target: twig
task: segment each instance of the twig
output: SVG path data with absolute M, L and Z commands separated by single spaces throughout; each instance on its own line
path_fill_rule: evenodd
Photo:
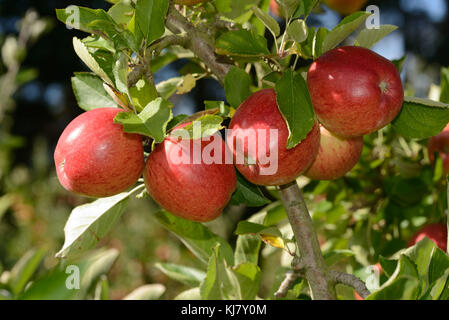
M 298 248 L 304 268 L 305 277 L 308 281 L 311 293 L 312 299 L 321 300 L 331 300 L 336 298 L 333 284 L 333 280 L 327 273 L 327 269 L 322 255 L 317 237 L 314 231 L 313 223 L 300 190 L 296 182 L 287 185 L 281 186 L 279 192 L 293 230 Z
M 283 298 L 286 296 L 289 289 L 293 284 L 299 276 L 300 275 L 292 271 L 288 271 L 286 274 L 285 278 L 281 284 L 277 292 L 275 292 L 274 296 L 276 299 Z
M 348 274 L 334 270 L 329 273 L 336 283 L 338 283 L 343 284 L 351 287 L 355 289 L 360 296 L 365 299 L 367 297 L 371 294 L 369 290 L 367 288 L 364 282 L 355 276 L 351 274 Z

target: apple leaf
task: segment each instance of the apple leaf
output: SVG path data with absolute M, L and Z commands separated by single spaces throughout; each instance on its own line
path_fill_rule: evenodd
M 236 190 L 232 196 L 230 203 L 232 205 L 237 205 L 244 204 L 249 207 L 259 207 L 270 203 L 270 200 L 265 197 L 258 186 L 255 185 L 246 180 L 241 174 L 237 172 L 237 186 Z
M 401 255 L 396 269 L 394 273 L 378 290 L 367 297 L 366 300 L 413 300 L 417 299 L 420 291 L 420 282 L 415 265 L 406 255 Z
M 137 114 L 130 112 L 121 112 L 114 118 L 114 122 L 123 125 L 124 132 L 135 133 L 150 137 L 154 139 L 158 144 L 164 140 L 168 122 L 173 118 L 172 109 L 172 104 L 169 102 L 161 98 L 157 98 L 149 103 L 139 114 Z
M 293 15 L 293 18 L 298 18 L 302 16 L 306 19 L 308 16 L 312 11 L 318 4 L 321 1 L 317 0 L 302 0 L 304 1 L 300 1 L 300 4 Z
M 127 79 L 128 73 L 128 56 L 123 52 L 121 52 L 117 57 L 115 64 L 113 68 L 113 72 L 115 80 L 115 87 L 122 93 L 126 95 L 129 95 L 128 83 Z
M 160 299 L 165 292 L 166 291 L 166 287 L 164 285 L 160 284 L 147 284 L 149 285 L 144 285 L 134 290 L 122 299 L 125 300 L 156 300 Z
M 94 33 L 95 29 L 88 25 L 94 21 L 108 19 L 108 15 L 104 10 L 100 9 L 93 9 L 85 7 L 72 5 L 64 9 L 56 9 L 56 15 L 57 19 L 66 24 L 68 27 L 90 33 Z
M 189 289 L 182 292 L 177 295 L 174 299 L 175 300 L 201 300 L 200 289 L 201 288 L 197 287 L 195 288 Z
M 202 300 L 241 300 L 242 298 L 240 289 L 240 285 L 236 276 L 230 268 L 223 255 L 220 244 L 217 244 L 212 250 L 212 254 L 209 260 L 206 276 L 200 287 L 200 292 Z
M 223 117 L 231 117 L 232 115 L 231 109 L 230 107 L 226 105 L 224 101 L 204 101 L 205 106 L 205 110 L 214 110 L 218 109 L 218 111 L 217 115 L 219 115 Z
M 392 125 L 395 130 L 404 137 L 412 139 L 425 139 L 440 133 L 449 121 L 449 105 L 447 104 L 426 99 L 405 97 L 402 109 L 398 116 L 393 120 Z
M 180 137 L 184 138 L 188 138 L 194 140 L 199 139 L 210 136 L 220 130 L 224 128 L 222 125 L 223 119 L 221 116 L 209 114 L 205 114 L 191 123 L 182 128 L 174 130 L 171 135 Z M 183 131 L 182 133 L 179 131 Z
M 372 13 L 366 12 L 357 12 L 345 18 L 335 27 L 332 30 L 326 37 L 324 40 L 322 47 L 323 48 L 321 53 L 324 53 L 334 48 L 338 45 L 344 40 L 362 24 L 367 18 Z
M 236 31 L 230 31 L 223 34 L 216 40 L 216 46 L 218 55 L 219 54 L 240 56 L 243 57 L 250 57 L 257 58 L 265 55 L 269 55 L 270 53 L 267 47 L 267 41 L 263 36 L 257 35 L 250 31 L 246 30 L 238 30 Z
M 188 286 L 195 287 L 199 286 L 204 279 L 206 275 L 204 271 L 194 268 L 180 265 L 171 263 L 156 263 L 155 266 L 157 268 L 163 273 L 170 278 L 177 281 L 183 283 Z
M 214 251 L 214 247 L 218 244 L 220 244 L 220 251 L 223 252 L 223 256 L 229 266 L 234 264 L 233 251 L 231 247 L 227 241 L 219 236 L 213 233 L 203 224 L 180 218 L 171 214 L 164 210 L 161 210 L 155 213 L 155 217 L 164 227 L 175 234 L 194 255 L 198 257 L 200 261 L 207 264 Z
M 95 75 L 90 73 L 75 73 L 75 76 L 71 79 L 73 91 L 79 106 L 86 111 L 98 108 L 117 107 L 117 105 L 114 101 L 106 91 L 103 86 L 103 81 L 99 77 Z
M 313 128 L 315 122 L 314 113 L 310 96 L 306 83 L 301 74 L 294 74 L 289 68 L 275 85 L 276 94 L 276 98 L 280 111 L 285 119 L 290 133 L 287 143 L 287 149 L 293 148 L 301 142 Z
M 68 268 L 56 268 L 34 281 L 28 287 L 18 298 L 20 300 L 79 300 L 85 299 L 89 291 L 101 276 L 108 273 L 119 255 L 118 249 L 101 249 L 92 252 L 81 260 L 74 261 L 70 261 Z M 78 267 L 80 278 L 80 289 L 76 290 L 67 287 L 67 283 L 68 277 L 77 269 L 67 269 L 71 267 Z
M 287 28 L 287 33 L 290 39 L 294 40 L 295 42 L 300 43 L 304 42 L 308 37 L 308 29 L 306 24 L 304 20 L 298 19 L 296 21 L 295 19 L 292 23 L 291 22 Z
M 73 43 L 74 49 L 77 54 L 82 61 L 95 73 L 101 77 L 104 81 L 112 86 L 114 86 L 113 82 L 109 76 L 105 71 L 104 69 L 100 67 L 99 63 L 97 61 L 88 50 L 85 44 L 79 39 L 75 37 L 73 39 Z
M 65 258 L 79 254 L 94 247 L 111 229 L 118 220 L 124 211 L 128 199 L 131 195 L 144 188 L 143 184 L 128 192 L 122 193 L 111 197 L 101 198 L 90 203 L 76 207 L 71 213 L 64 229 L 65 235 L 65 241 L 63 247 L 56 255 L 57 258 Z
M 183 77 L 175 77 L 161 82 L 156 85 L 157 92 L 159 92 L 160 96 L 163 98 L 167 100 L 174 94 L 175 94 L 179 86 L 181 86 L 184 80 Z
M 119 3 L 114 4 L 107 12 L 115 22 L 119 25 L 127 25 L 133 17 L 134 9 L 130 3 L 121 2 L 117 2 Z
M 251 79 L 249 75 L 242 69 L 236 67 L 232 67 L 225 76 L 224 83 L 226 98 L 230 105 L 236 108 L 247 98 L 250 96 L 251 92 L 250 87 L 251 83 Z
M 148 45 L 153 41 L 159 38 L 164 34 L 165 30 L 165 17 L 167 13 L 169 5 L 169 0 L 137 0 L 136 5 L 136 21 L 138 26 L 139 26 Z
M 240 295 L 243 300 L 254 300 L 258 293 L 260 287 L 261 279 L 261 271 L 258 265 L 251 263 L 243 263 L 236 266 L 232 269 L 239 283 Z
M 273 35 L 275 37 L 279 36 L 280 32 L 280 28 L 279 25 L 274 18 L 273 18 L 266 12 L 255 6 L 252 6 L 251 9 L 257 17 L 257 18 L 261 20 L 262 22 L 268 29 Z
M 299 5 L 300 5 L 300 1 L 298 0 L 276 0 L 276 1 L 284 14 L 288 18 L 292 16 L 296 11 L 297 10 Z
M 312 42 L 313 54 L 313 58 L 317 58 L 320 56 L 325 52 L 323 47 L 324 43 L 324 41 L 330 32 L 327 28 L 321 27 L 319 27 L 316 31 L 313 42 L 314 42 L 314 46 Z
M 363 47 L 367 48 L 371 48 L 373 46 L 383 38 L 389 34 L 397 29 L 399 27 L 392 25 L 383 25 L 376 29 L 363 29 L 359 34 L 356 39 L 354 43 L 354 45 Z
M 133 86 L 129 88 L 129 94 L 134 105 L 136 110 L 140 111 L 144 109 L 149 103 L 158 97 L 158 94 L 156 90 L 155 86 L 151 85 L 146 79 L 142 78 Z

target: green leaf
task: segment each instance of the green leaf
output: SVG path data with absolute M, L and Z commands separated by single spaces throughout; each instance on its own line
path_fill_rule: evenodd
M 324 49 L 323 44 L 324 46 L 324 41 L 330 32 L 329 30 L 323 27 L 319 27 L 316 31 L 313 41 L 311 45 L 313 49 L 313 56 L 315 59 L 322 55 L 324 53 Z
M 216 115 L 206 114 L 195 120 L 191 123 L 182 128 L 172 131 L 171 134 L 173 136 L 179 136 L 183 138 L 187 138 L 195 140 L 210 136 L 214 134 L 223 128 L 222 123 L 224 119 L 220 116 Z
M 114 263 L 117 259 L 119 254 L 118 250 L 114 249 L 105 250 L 101 249 L 93 252 L 78 262 L 71 261 L 67 268 L 58 267 L 33 282 L 30 287 L 18 298 L 22 300 L 74 300 L 85 299 L 87 294 L 101 276 L 108 273 Z M 72 283 L 70 277 L 72 277 L 75 283 L 79 284 L 79 290 L 67 288 L 67 282 Z M 77 283 L 77 279 L 76 275 L 79 275 L 79 283 Z M 79 273 L 75 271 L 76 269 Z
M 175 77 L 161 82 L 156 85 L 156 88 L 162 98 L 168 100 L 172 95 L 176 93 L 177 89 L 183 82 L 183 77 Z
M 395 272 L 379 289 L 379 290 L 371 294 L 366 300 L 413 300 L 417 299 L 420 291 L 420 283 L 419 276 L 414 263 L 405 255 L 401 255 Z
M 250 207 L 259 207 L 270 203 L 270 200 L 265 197 L 258 186 L 255 185 L 246 180 L 240 173 L 237 173 L 237 186 L 236 190 L 232 196 L 230 203 L 232 205 L 237 205 L 244 204 Z
M 8 282 L 9 287 L 14 295 L 18 295 L 25 287 L 39 266 L 45 256 L 46 250 L 41 249 L 39 250 L 31 250 L 21 257 L 11 270 Z
M 256 264 L 250 263 L 242 263 L 233 268 L 233 271 L 236 276 L 238 281 L 240 285 L 240 295 L 243 300 L 254 300 L 256 297 L 260 287 L 261 276 L 261 272 L 260 268 Z
M 251 95 L 250 84 L 251 86 L 251 79 L 249 75 L 242 69 L 236 67 L 232 67 L 225 76 L 224 83 L 226 98 L 230 105 L 236 108 L 247 98 Z
M 198 286 L 197 288 L 193 288 L 182 292 L 173 299 L 175 300 L 201 300 L 200 288 Z
M 121 52 L 116 59 L 114 69 L 113 67 L 113 72 L 115 80 L 115 88 L 125 95 L 128 95 L 129 93 L 127 77 L 128 77 L 128 56 L 123 52 Z
M 144 188 L 144 185 L 140 185 L 131 191 L 123 193 L 110 197 L 99 199 L 91 203 L 79 206 L 72 211 L 64 229 L 65 235 L 65 241 L 63 247 L 55 256 L 59 258 L 65 258 L 79 254 L 94 247 L 112 228 L 114 224 L 118 221 L 124 210 L 128 199 L 132 194 Z
M 200 293 L 203 300 L 231 300 L 242 299 L 239 283 L 235 274 L 229 269 L 225 259 L 222 254 L 219 243 L 212 250 L 212 254 L 209 260 L 206 277 L 200 287 Z
M 188 116 L 184 114 L 181 114 L 176 116 L 168 123 L 167 128 L 167 132 L 170 131 L 177 126 L 183 122 Z
M 402 58 L 395 60 L 390 61 L 395 65 L 395 66 L 398 71 L 398 72 L 402 72 L 403 64 L 405 62 L 406 58 L 405 54 Z
M 354 45 L 363 47 L 367 48 L 371 48 L 373 46 L 378 42 L 389 34 L 397 29 L 399 27 L 392 25 L 383 25 L 378 29 L 364 29 L 360 32 L 355 41 Z
M 120 2 L 119 2 L 115 4 L 108 10 L 108 13 L 112 18 L 118 25 L 127 25 L 130 21 L 132 18 L 134 13 L 134 9 L 130 3 Z
M 402 109 L 398 116 L 392 121 L 393 128 L 401 135 L 407 138 L 414 139 L 424 139 L 436 135 L 442 131 L 449 121 L 449 105 L 434 101 L 425 99 L 405 97 Z
M 123 298 L 123 300 L 156 300 L 160 299 L 165 292 L 166 291 L 166 287 L 164 285 L 160 284 L 151 284 L 147 285 L 144 285 L 136 289 Z
M 300 4 L 300 1 L 298 0 L 276 0 L 282 11 L 287 18 L 291 17 L 295 12 Z
M 56 15 L 57 19 L 64 23 L 68 26 L 75 29 L 90 33 L 93 33 L 96 29 L 89 26 L 93 21 L 100 20 L 108 19 L 108 15 L 104 10 L 100 9 L 93 9 L 85 7 L 71 5 L 64 9 L 56 9 Z
M 173 117 L 171 108 L 173 104 L 161 98 L 158 98 L 150 102 L 138 115 L 131 112 L 120 112 L 114 119 L 114 123 L 122 124 L 124 132 L 141 134 L 153 138 L 158 143 L 162 142 L 165 138 L 166 129 L 169 122 Z
M 117 105 L 107 92 L 105 90 L 103 86 L 103 81 L 97 76 L 93 74 L 89 73 L 75 73 L 75 76 L 71 79 L 73 91 L 79 106 L 86 111 L 98 108 L 118 107 Z
M 88 50 L 84 43 L 79 39 L 75 37 L 73 39 L 73 43 L 74 49 L 77 54 L 82 61 L 95 73 L 107 83 L 111 85 L 112 86 L 114 85 L 111 79 L 105 71 L 106 70 L 102 69 L 97 61 Z
M 264 225 L 247 221 L 242 221 L 238 223 L 238 225 L 235 234 L 239 235 L 246 234 L 251 234 L 256 235 L 263 234 L 276 236 L 278 237 L 282 237 L 282 235 L 278 228 L 274 227 L 268 227 Z
M 157 268 L 167 276 L 170 278 L 185 284 L 188 286 L 195 287 L 199 286 L 206 276 L 205 272 L 202 271 L 195 268 L 169 263 L 158 263 L 154 265 Z
M 289 137 L 287 143 L 287 149 L 293 148 L 301 142 L 313 128 L 315 122 L 314 113 L 310 96 L 306 83 L 301 74 L 294 75 L 292 71 L 288 69 L 277 83 L 275 87 L 276 93 L 276 99 L 281 113 L 286 121 L 289 131 Z
M 137 0 L 136 5 L 136 21 L 142 32 L 145 39 L 148 45 L 153 41 L 159 38 L 164 34 L 165 30 L 165 17 L 168 11 L 169 4 L 169 0 Z
M 238 30 L 236 31 L 230 31 L 223 34 L 216 40 L 217 53 L 226 55 L 226 54 L 239 56 L 244 57 L 260 57 L 265 55 L 269 55 L 270 53 L 267 47 L 267 41 L 264 37 L 257 35 L 250 31 L 246 30 Z
M 345 18 L 335 27 L 332 30 L 326 37 L 323 44 L 323 48 L 321 53 L 324 53 L 334 48 L 338 45 L 344 40 L 362 24 L 367 18 L 372 13 L 366 12 L 357 12 Z
M 329 267 L 341 261 L 342 260 L 346 259 L 355 255 L 355 253 L 350 250 L 332 250 L 324 255 L 324 258 L 327 266 Z
M 289 37 L 293 40 L 298 43 L 301 43 L 308 39 L 308 29 L 306 24 L 304 20 L 298 19 L 290 23 L 287 29 L 287 33 Z
M 155 212 L 155 216 L 159 222 L 167 229 L 175 234 L 193 254 L 199 258 L 202 262 L 207 263 L 212 255 L 213 249 L 217 244 L 220 244 L 220 251 L 223 251 L 223 255 L 229 265 L 233 265 L 233 252 L 231 247 L 227 241 L 213 233 L 205 226 L 200 223 L 187 220 L 177 217 L 163 210 Z
M 280 28 L 279 25 L 274 18 L 273 18 L 266 12 L 255 6 L 252 6 L 251 9 L 257 17 L 257 18 L 261 20 L 262 22 L 269 30 L 273 35 L 275 37 L 279 36 L 280 32 Z
M 220 111 L 216 114 L 223 117 L 230 117 L 231 110 L 230 107 L 226 105 L 224 101 L 204 101 L 205 109 L 206 110 L 210 110 L 217 109 Z
M 145 79 L 140 79 L 135 85 L 129 88 L 129 93 L 132 101 L 137 111 L 142 111 L 149 103 L 157 98 L 158 94 L 155 87 L 151 84 Z

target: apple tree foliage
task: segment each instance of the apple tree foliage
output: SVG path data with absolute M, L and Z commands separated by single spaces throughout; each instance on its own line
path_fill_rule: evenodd
M 363 22 L 371 16 L 366 12 L 357 12 L 345 18 L 331 30 L 321 27 L 308 27 L 309 14 L 320 6 L 318 0 L 277 0 L 287 17 L 284 29 L 268 12 L 269 0 L 215 0 L 191 7 L 176 7 L 168 0 L 109 0 L 113 4 L 108 11 L 73 6 L 56 10 L 57 18 L 70 27 L 86 32 L 85 38 L 73 38 L 74 50 L 90 71 L 75 73 L 72 79 L 73 91 L 80 107 L 85 110 L 113 106 L 123 108 L 133 113 L 120 113 L 115 119 L 127 132 L 138 133 L 158 144 L 176 124 L 201 118 L 204 129 L 222 130 L 223 123 L 250 94 L 262 88 L 276 89 L 279 108 L 287 123 L 290 134 L 286 148 L 292 148 L 304 139 L 314 124 L 314 114 L 304 75 L 313 60 L 344 42 L 369 48 L 395 30 L 396 26 L 384 25 L 377 29 L 366 29 Z M 449 299 L 449 257 L 427 238 L 406 250 L 406 241 L 417 228 L 427 222 L 443 220 L 447 199 L 441 161 L 431 168 L 426 153 L 425 140 L 441 131 L 449 121 L 449 72 L 443 68 L 440 95 L 433 100 L 406 97 L 400 114 L 388 127 L 365 137 L 365 147 L 359 164 L 345 177 L 336 181 L 317 182 L 301 178 L 297 180 L 302 188 L 319 236 L 322 240 L 322 250 L 327 265 L 354 274 L 366 282 L 372 293 L 367 299 Z M 224 299 L 256 299 L 263 276 L 262 259 L 282 259 L 274 271 L 277 276 L 269 295 L 261 298 L 272 298 L 291 262 L 290 251 L 295 250 L 292 231 L 286 220 L 286 214 L 275 188 L 258 188 L 238 174 L 238 186 L 230 204 L 261 208 L 259 212 L 239 223 L 235 231 L 237 238 L 235 245 L 212 232 L 207 225 L 178 218 L 163 210 L 153 214 L 159 223 L 174 234 L 203 264 L 202 270 L 166 262 L 155 264 L 163 273 L 191 288 L 180 294 L 179 298 Z M 65 228 L 65 243 L 56 256 L 62 258 L 75 258 L 93 248 L 114 226 L 124 212 L 129 197 L 146 197 L 144 185 L 140 182 L 133 190 L 112 197 L 99 199 L 74 209 Z M 169 98 L 175 94 L 185 94 L 192 90 L 200 78 L 212 76 L 206 61 L 201 60 L 184 37 L 195 37 L 207 35 L 207 41 L 220 59 L 232 65 L 222 81 L 226 94 L 226 101 L 204 101 L 205 110 L 195 115 L 174 116 Z M 176 37 L 167 26 L 170 10 L 179 10 L 199 32 Z M 191 59 L 178 77 L 154 84 L 153 74 L 166 65 L 181 58 Z M 306 281 L 300 277 L 287 293 L 286 299 L 309 299 Z M 353 299 L 353 289 L 340 285 L 337 290 L 338 298 Z M 383 270 L 377 283 L 373 283 L 371 266 L 379 261 Z M 34 286 L 44 285 L 37 282 L 24 295 L 33 295 Z M 399 69 L 402 61 L 394 61 Z M 20 288 L 21 280 L 14 288 Z

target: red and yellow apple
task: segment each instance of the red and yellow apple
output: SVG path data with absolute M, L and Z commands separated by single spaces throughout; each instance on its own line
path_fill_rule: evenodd
M 367 0 L 323 0 L 324 4 L 326 4 L 326 6 L 344 16 L 349 15 L 362 9 L 365 4 L 366 4 Z
M 442 132 L 435 136 L 430 138 L 428 142 L 428 150 L 429 158 L 432 165 L 435 160 L 435 155 L 433 154 L 437 151 L 442 160 L 444 173 L 449 175 L 449 123 L 443 130 Z
M 235 169 L 232 163 L 226 163 L 226 146 L 220 134 L 215 132 L 209 139 L 184 139 L 168 135 L 165 140 L 155 148 L 148 158 L 144 171 L 144 179 L 148 192 L 158 204 L 171 213 L 182 218 L 194 221 L 203 222 L 214 220 L 219 216 L 229 201 L 236 188 L 236 176 Z M 210 150 L 213 143 L 220 146 L 219 162 L 205 161 L 204 152 L 215 152 Z M 175 129 L 181 129 L 189 124 L 184 124 Z
M 304 175 L 313 180 L 334 180 L 342 177 L 353 168 L 358 161 L 361 155 L 363 147 L 363 137 L 358 137 L 345 139 L 335 136 L 322 126 L 320 126 L 321 134 L 320 145 L 317 156 L 311 166 Z
M 305 139 L 292 149 L 286 149 L 289 132 L 287 125 L 277 105 L 276 94 L 273 89 L 263 89 L 253 94 L 244 101 L 237 110 L 229 125 L 230 133 L 227 138 L 227 143 L 234 156 L 237 169 L 246 179 L 255 184 L 260 185 L 274 186 L 286 184 L 293 181 L 310 166 L 318 151 L 320 136 L 319 125 L 316 123 Z M 249 162 L 243 163 L 237 160 L 242 155 Z M 267 161 L 267 156 L 273 158 L 277 163 Z
M 103 197 L 115 195 L 127 189 L 137 182 L 142 173 L 144 165 L 144 155 L 141 135 L 125 133 L 120 125 L 113 122 L 114 117 L 123 110 L 116 108 L 100 108 L 88 111 L 75 118 L 65 129 L 59 139 L 54 154 L 54 160 L 59 181 L 66 189 L 74 193 L 92 197 Z
M 409 247 L 414 245 L 425 237 L 426 237 L 433 241 L 441 250 L 446 251 L 447 247 L 447 225 L 440 223 L 433 223 L 423 227 L 415 233 L 409 241 L 408 245 Z
M 397 116 L 401 109 L 404 96 L 400 75 L 393 63 L 369 49 L 353 46 L 337 47 L 319 57 L 311 66 L 308 72 L 308 85 L 315 113 L 322 124 L 331 132 L 341 137 L 356 137 L 371 133 L 387 125 Z
M 277 17 L 282 18 L 283 16 L 282 12 L 281 11 L 280 7 L 276 1 L 274 0 L 270 0 L 270 11 Z

